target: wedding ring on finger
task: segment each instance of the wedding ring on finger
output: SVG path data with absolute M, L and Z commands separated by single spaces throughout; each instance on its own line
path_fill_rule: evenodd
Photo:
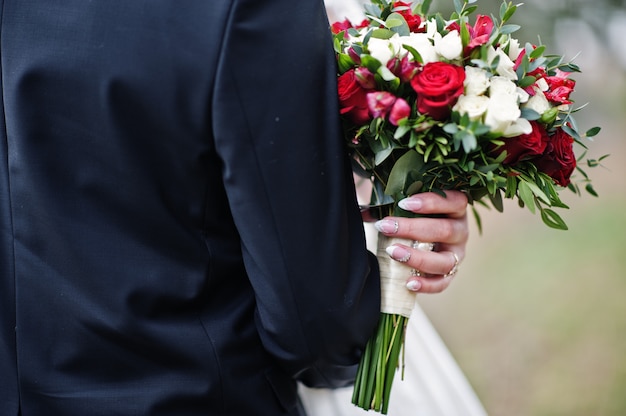
M 435 246 L 435 244 L 434 243 L 422 242 L 415 240 L 414 240 L 412 244 L 412 248 L 415 249 L 422 251 L 433 251 Z
M 458 271 L 459 262 L 460 262 L 458 257 L 456 253 L 452 252 L 452 253 L 454 257 L 454 264 L 452 268 L 448 273 L 443 276 L 445 277 L 450 277 L 455 275 Z
M 410 273 L 412 277 L 421 277 L 422 275 L 420 271 L 416 269 L 411 269 Z

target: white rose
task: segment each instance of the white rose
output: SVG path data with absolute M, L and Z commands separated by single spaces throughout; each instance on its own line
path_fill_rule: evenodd
M 515 95 L 499 93 L 501 94 L 492 94 L 490 95 L 488 107 L 485 116 L 484 123 L 489 126 L 493 132 L 503 133 L 507 131 L 513 123 L 519 119 L 521 114 Z
M 520 117 L 511 124 L 503 133 L 503 137 L 516 137 L 525 134 L 530 134 L 532 131 L 532 126 L 530 122 L 525 119 Z
M 391 39 L 386 39 L 370 38 L 368 42 L 367 47 L 369 54 L 380 62 L 385 67 L 390 59 L 391 60 L 397 53 L 395 42 Z M 394 37 L 398 37 L 397 33 Z
M 514 70 L 514 63 L 504 52 L 501 48 L 495 49 L 490 46 L 487 50 L 488 62 L 493 62 L 497 55 L 499 58 L 498 65 L 496 71 L 499 75 L 511 80 L 517 80 L 518 78 L 516 73 Z
M 489 75 L 485 70 L 478 68 L 470 66 L 465 66 L 465 73 L 466 77 L 464 81 L 465 93 L 467 95 L 480 95 L 486 92 L 490 84 Z
M 516 61 L 518 57 L 522 50 L 522 48 L 521 48 L 518 40 L 514 38 L 510 38 L 508 42 L 508 56 L 512 61 Z
M 552 108 L 551 104 L 549 102 L 542 91 L 535 87 L 535 95 L 531 96 L 528 100 L 523 107 L 534 111 L 541 115 Z
M 471 120 L 479 120 L 487 110 L 489 103 L 489 98 L 485 96 L 471 95 L 461 95 L 452 109 L 462 114 L 467 114 Z
M 425 23 L 426 29 L 426 34 L 428 38 L 433 39 L 436 33 L 438 33 L 438 27 L 436 19 L 433 18 Z
M 413 48 L 419 53 L 422 58 L 424 64 L 431 62 L 435 62 L 439 60 L 438 55 L 431 41 L 426 34 L 422 33 L 410 33 L 410 36 L 403 36 L 401 39 L 403 44 L 407 44 L 409 46 Z
M 527 101 L 529 97 L 528 93 L 519 87 L 511 80 L 501 76 L 493 76 L 490 80 L 489 92 L 490 96 L 502 94 L 512 95 L 518 103 L 523 103 Z
M 440 33 L 435 33 L 434 38 L 434 43 L 435 49 L 438 54 L 444 58 L 448 60 L 455 60 L 460 59 L 463 48 L 462 42 L 458 31 L 450 31 L 449 33 L 442 37 Z
M 547 82 L 544 78 L 539 78 L 536 82 L 535 84 L 540 90 L 545 92 L 546 91 L 549 89 L 549 86 Z

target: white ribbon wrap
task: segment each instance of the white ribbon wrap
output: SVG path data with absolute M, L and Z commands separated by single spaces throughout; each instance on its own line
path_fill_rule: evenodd
M 411 275 L 411 267 L 390 258 L 385 249 L 394 244 L 401 244 L 411 248 L 414 241 L 406 239 L 394 237 L 388 237 L 380 233 L 378 237 L 377 254 L 380 268 L 381 288 L 381 312 L 389 314 L 396 314 L 409 318 L 414 307 L 416 300 L 416 293 L 407 289 L 406 285 L 407 281 Z

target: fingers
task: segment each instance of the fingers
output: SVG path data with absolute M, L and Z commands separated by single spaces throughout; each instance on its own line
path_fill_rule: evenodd
M 466 195 L 457 191 L 445 191 L 445 196 L 435 193 L 421 193 L 402 200 L 399 204 L 402 209 L 425 215 L 438 215 L 434 218 L 428 216 L 413 218 L 387 217 L 375 223 L 376 229 L 383 234 L 421 242 L 435 242 L 435 250 L 431 251 L 397 244 L 387 248 L 387 252 L 392 259 L 406 264 L 413 273 L 408 273 L 407 280 L 407 289 L 422 293 L 438 293 L 446 289 L 451 283 L 460 263 L 465 258 L 465 249 L 469 236 L 469 230 L 466 212 L 468 203 Z
M 387 248 L 387 254 L 393 259 L 399 262 L 404 263 L 407 267 L 407 287 L 411 290 L 426 293 L 436 293 L 446 289 L 452 279 L 456 273 L 464 253 L 464 247 L 459 247 L 455 249 L 458 251 L 442 251 L 438 252 L 426 251 L 423 245 L 417 246 L 422 248 L 409 247 L 399 244 L 395 244 Z
M 440 243 L 450 245 L 467 243 L 469 235 L 469 230 L 467 216 L 463 216 L 458 218 L 412 218 L 388 217 L 382 220 L 378 221 L 374 224 L 378 231 L 388 236 L 392 236 L 414 240 Z
M 415 213 L 424 214 L 442 214 L 452 218 L 464 217 L 468 202 L 467 197 L 464 193 L 457 191 L 444 191 L 445 197 L 439 194 L 431 192 L 417 194 L 404 199 L 397 204 L 403 209 Z

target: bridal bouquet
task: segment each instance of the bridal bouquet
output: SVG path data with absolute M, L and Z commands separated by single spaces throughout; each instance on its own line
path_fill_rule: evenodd
M 340 107 L 346 139 L 353 154 L 355 172 L 373 180 L 372 205 L 383 215 L 411 216 L 397 205 L 398 201 L 414 193 L 452 189 L 464 191 L 472 204 L 492 205 L 499 211 L 503 211 L 503 198 L 515 199 L 533 213 L 538 211 L 545 225 L 558 229 L 567 229 L 565 222 L 553 208 L 567 208 L 558 195 L 566 187 L 579 194 L 581 184 L 594 196 L 595 191 L 581 166 L 587 141 L 600 131 L 597 127 L 581 132 L 572 115 L 581 108 L 574 108 L 571 96 L 576 83 L 569 75 L 580 70 L 573 62 L 566 62 L 561 56 L 547 55 L 545 45 L 518 42 L 512 35 L 520 26 L 508 23 L 518 6 L 503 0 L 498 16 L 472 15 L 476 11 L 475 0 L 454 0 L 455 11 L 449 19 L 428 12 L 430 0 L 410 4 L 402 1 L 374 0 L 365 6 L 366 20 L 356 25 L 347 20 L 332 25 L 339 72 L 338 83 Z M 390 390 L 403 345 L 404 329 L 411 309 L 396 311 L 393 305 L 385 305 L 385 283 L 382 279 L 383 308 L 378 330 L 366 347 L 354 387 L 353 403 L 363 408 L 387 412 Z M 597 166 L 603 158 L 585 161 L 588 167 Z M 574 144 L 584 150 L 581 156 L 575 155 Z M 580 176 L 578 182 L 571 179 L 576 171 Z M 405 270 L 400 277 L 404 281 L 408 275 Z M 474 208 L 479 228 L 480 219 Z

